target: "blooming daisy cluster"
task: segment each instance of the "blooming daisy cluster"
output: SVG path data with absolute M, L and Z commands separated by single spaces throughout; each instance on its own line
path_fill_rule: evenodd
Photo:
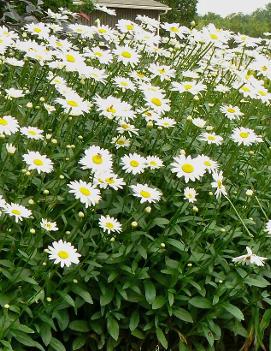
M 144 310 L 151 304 L 153 310 L 168 308 L 164 314 L 190 323 L 193 319 L 184 306 L 208 308 L 218 303 L 207 300 L 206 291 L 222 299 L 221 308 L 234 315 L 237 311 L 223 302 L 246 283 L 246 274 L 253 274 L 247 284 L 264 287 L 265 279 L 257 283 L 253 270 L 260 266 L 268 267 L 271 247 L 270 176 L 270 113 L 271 98 L 270 39 L 249 38 L 208 25 L 201 30 L 188 28 L 176 23 L 161 23 L 146 16 L 138 16 L 135 21 L 119 20 L 114 29 L 98 21 L 95 26 L 80 24 L 71 14 L 62 10 L 57 14 L 48 11 L 49 22 L 26 24 L 19 32 L 0 27 L 1 80 L 0 87 L 0 119 L 1 167 L 0 171 L 1 251 L 0 267 L 10 268 L 8 260 L 14 261 L 19 268 L 4 275 L 13 278 L 11 289 L 18 283 L 18 301 L 45 301 L 45 295 L 55 295 L 53 282 L 63 276 L 59 295 L 67 305 L 78 309 L 85 302 L 92 304 L 91 296 L 101 304 L 103 312 L 91 311 L 91 327 L 98 336 L 101 326 L 97 321 L 105 316 L 113 321 L 108 327 L 111 338 L 118 340 L 117 324 L 125 316 L 114 311 L 124 302 L 137 303 Z M 139 330 L 140 319 L 135 309 L 130 327 L 138 339 L 155 324 Z M 62 331 L 67 327 L 60 309 L 52 309 Z M 205 321 L 200 336 L 219 332 Z M 89 325 L 71 324 L 71 330 L 88 332 Z M 47 348 L 52 339 L 46 330 L 42 338 Z M 24 294 L 24 283 L 33 284 L 33 292 Z M 114 16 L 114 11 L 95 5 L 98 10 Z M 158 326 L 155 332 L 166 346 Z M 100 339 L 99 350 L 107 341 Z M 26 311 L 14 308 L 14 314 Z M 267 292 L 265 304 L 271 301 Z M 160 284 L 155 290 L 153 280 Z M 188 282 L 192 275 L 195 283 Z M 38 314 L 44 314 L 41 306 Z M 250 265 L 241 267 L 238 263 Z

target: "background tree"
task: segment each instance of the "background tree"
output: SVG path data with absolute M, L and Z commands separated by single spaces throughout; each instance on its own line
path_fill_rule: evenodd
M 198 0 L 162 0 L 162 2 L 168 5 L 171 9 L 167 14 L 163 15 L 162 14 L 161 20 L 163 21 L 180 23 L 184 25 L 189 25 L 191 21 L 193 21 L 195 18 L 197 11 L 197 6 Z

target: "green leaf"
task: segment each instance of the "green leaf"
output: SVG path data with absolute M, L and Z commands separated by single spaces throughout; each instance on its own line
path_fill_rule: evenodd
M 53 337 L 52 338 L 50 342 L 50 346 L 56 351 L 66 351 L 66 350 L 63 344 L 57 339 Z
M 111 315 L 110 314 L 107 320 L 107 329 L 112 338 L 116 341 L 118 340 L 119 334 L 119 326 L 117 320 Z
M 85 290 L 79 286 L 75 285 L 72 289 L 73 292 L 79 296 L 86 302 L 90 304 L 93 304 L 93 300 L 89 292 Z
M 87 340 L 87 336 L 85 335 L 81 335 L 83 336 L 80 336 L 74 339 L 72 346 L 72 350 L 76 350 L 80 349 L 85 345 Z
M 169 348 L 168 347 L 168 343 L 164 333 L 158 326 L 156 329 L 156 335 L 158 340 L 165 349 Z
M 145 293 L 145 297 L 148 303 L 151 304 L 154 302 L 156 295 L 156 290 L 154 284 L 149 280 L 145 280 L 144 283 Z
M 177 240 L 170 238 L 168 239 L 167 240 L 167 244 L 168 244 L 172 246 L 178 250 L 176 251 L 181 251 L 181 252 L 185 251 L 185 247 L 184 244 Z
M 90 330 L 87 322 L 83 320 L 76 320 L 72 321 L 69 325 L 69 328 L 72 330 L 80 332 L 88 332 Z
M 189 300 L 189 302 L 190 304 L 198 308 L 207 309 L 211 308 L 212 307 L 211 303 L 207 298 L 203 297 L 194 297 Z
M 139 323 L 140 318 L 139 315 L 138 311 L 134 311 L 131 316 L 130 318 L 129 327 L 130 330 L 133 331 L 136 329 Z
M 264 288 L 270 285 L 270 284 L 267 280 L 262 277 L 259 276 L 258 278 L 247 277 L 245 280 L 245 283 L 251 286 L 255 286 L 260 288 Z
M 20 343 L 26 346 L 32 347 L 42 351 L 45 351 L 43 347 L 39 343 L 34 340 L 28 335 L 22 332 L 18 331 L 12 333 L 15 339 Z
M 52 336 L 51 329 L 49 325 L 42 323 L 40 327 L 40 335 L 44 344 L 46 345 L 44 346 L 48 346 L 51 340 Z
M 193 323 L 193 320 L 191 314 L 186 310 L 182 308 L 178 308 L 173 310 L 173 315 L 180 319 L 181 320 L 182 320 L 186 322 Z
M 233 305 L 228 302 L 228 303 L 223 304 L 223 308 L 228 312 L 231 314 L 237 319 L 241 321 L 242 320 L 244 320 L 244 316 L 241 310 L 237 307 Z
M 114 295 L 114 293 L 113 289 L 106 289 L 103 295 L 100 296 L 100 302 L 101 306 L 105 306 L 109 304 L 112 300 Z
M 68 303 L 70 305 L 74 307 L 75 307 L 75 303 L 74 301 L 69 294 L 65 293 L 67 292 L 58 291 L 58 294 L 62 297 L 64 301 Z
M 166 301 L 164 297 L 162 296 L 157 296 L 152 305 L 152 309 L 158 309 L 162 307 L 165 303 Z

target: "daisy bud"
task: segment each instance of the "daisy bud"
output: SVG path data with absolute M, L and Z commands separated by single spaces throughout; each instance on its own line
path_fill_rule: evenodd
M 253 194 L 253 190 L 249 189 L 247 190 L 246 191 L 246 195 L 248 196 L 252 196 Z
M 70 235 L 72 233 L 70 231 L 66 231 L 65 234 Z
M 48 264 L 45 262 L 43 262 L 42 265 L 45 266 Z
M 27 33 L 25 32 L 23 32 L 22 35 L 23 38 L 26 38 L 27 37 Z
M 254 155 L 256 153 L 252 150 L 250 150 L 249 153 L 250 155 Z
M 190 116 L 187 116 L 187 121 L 192 121 L 193 120 L 192 116 L 188 115 Z
M 196 22 L 195 21 L 191 21 L 190 24 L 193 28 L 196 24 Z
M 9 154 L 14 154 L 16 150 L 16 147 L 12 144 L 6 144 L 6 149 Z
M 110 242 L 115 242 L 115 237 L 112 237 L 110 240 Z
M 208 126 L 207 125 L 206 130 L 209 131 L 213 130 L 213 127 L 212 126 Z
M 49 193 L 49 190 L 45 189 L 43 192 L 44 195 L 49 195 L 50 191 Z
M 51 141 L 53 144 L 57 144 L 58 141 L 56 139 L 52 139 Z
M 60 175 L 59 177 L 60 179 L 64 179 L 65 178 L 64 175 Z
M 79 134 L 78 139 L 82 140 L 84 138 L 82 137 L 84 136 L 80 135 Z
M 78 214 L 79 217 L 82 218 L 85 216 L 83 212 L 81 210 Z
M 71 158 L 67 157 L 65 159 L 66 161 L 70 161 L 68 160 Z
M 187 265 L 188 267 L 192 267 L 192 263 L 188 263 Z
M 71 121 L 73 118 L 71 115 L 68 119 Z
M 9 304 L 5 304 L 3 307 L 6 309 L 9 309 L 10 307 L 10 305 Z
M 44 97 L 40 97 L 39 101 L 40 100 L 42 102 L 46 101 L 45 100 L 45 98 Z
M 33 205 L 35 204 L 33 203 L 35 203 L 33 199 L 29 199 L 28 202 L 28 204 Z
M 150 213 L 151 211 L 152 210 L 150 206 L 147 206 L 145 209 L 146 214 L 147 213 Z
M 165 243 L 162 242 L 160 245 L 161 248 L 165 248 L 166 244 L 165 246 Z
M 28 177 L 29 175 L 30 177 L 31 173 L 30 171 L 26 171 L 25 173 Z
M 51 302 L 52 300 L 52 298 L 50 297 L 48 297 L 46 298 L 47 302 Z
M 35 234 L 36 232 L 34 228 L 31 228 L 30 231 L 31 234 Z
M 153 122 L 151 121 L 150 120 L 147 124 L 148 129 L 149 128 L 152 128 L 153 126 Z
M 222 282 L 223 284 L 223 280 L 222 280 L 217 281 L 221 284 Z
M 77 279 L 73 279 L 73 283 L 77 284 L 78 282 L 78 280 Z
M 38 109 L 36 110 L 40 109 L 40 106 L 36 105 L 38 106 L 35 106 L 35 109 Z
M 30 102 L 29 101 L 26 105 L 27 108 L 32 108 L 33 106 L 34 105 Z
M 181 155 L 185 155 L 186 153 L 187 152 L 183 149 L 181 149 L 180 152 Z
M 199 98 L 196 94 L 193 99 L 196 101 L 200 100 L 199 99 Z
M 197 206 L 193 206 L 192 210 L 195 212 L 198 212 L 198 207 Z
M 208 194 L 211 196 L 213 195 L 213 192 L 210 191 Z
M 52 135 L 53 134 L 46 134 L 46 136 L 45 136 L 47 140 L 51 139 Z
M 139 225 L 138 224 L 136 221 L 133 221 L 131 224 L 132 227 L 135 228 Z
M 221 228 L 220 231 L 224 233 L 226 231 L 225 228 Z

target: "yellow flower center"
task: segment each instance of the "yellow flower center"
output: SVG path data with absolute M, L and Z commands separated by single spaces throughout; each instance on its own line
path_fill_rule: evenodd
M 21 211 L 17 209 L 13 209 L 11 212 L 12 214 L 20 216 L 18 215 L 21 215 L 22 212 Z
M 149 165 L 150 164 L 152 166 L 156 166 L 157 164 L 157 162 L 155 161 L 150 161 Z
M 143 78 L 146 76 L 144 74 L 140 72 L 136 72 L 136 73 L 139 78 Z
M 262 90 L 260 90 L 259 89 L 258 94 L 262 96 L 266 96 L 267 94 L 267 92 Z
M 7 120 L 3 119 L 5 118 L 0 118 L 0 125 L 6 126 L 8 124 Z
M 58 47 L 62 47 L 63 45 L 61 42 L 57 41 L 56 42 L 56 46 Z
M 69 62 L 74 63 L 75 61 L 75 57 L 73 55 L 69 54 L 66 55 L 66 60 Z
M 170 31 L 175 33 L 179 32 L 179 28 L 175 26 L 171 26 L 173 27 L 170 27 Z
M 127 51 L 124 51 L 120 54 L 125 58 L 129 59 L 133 56 L 132 55 L 131 53 Z
M 124 123 L 120 126 L 124 129 L 128 129 L 129 127 L 129 125 L 125 123 Z
M 217 140 L 216 139 L 216 137 L 212 135 L 208 135 L 207 139 L 211 141 Z
M 194 170 L 194 166 L 191 164 L 186 163 L 182 165 L 181 168 L 183 171 L 183 172 L 188 173 L 192 173 Z
M 64 250 L 60 250 L 58 253 L 59 258 L 64 259 L 70 258 L 69 257 L 69 253 L 68 252 Z
M 134 25 L 130 24 L 128 24 L 127 26 L 126 24 L 126 29 L 129 30 L 133 30 L 134 29 Z
M 239 134 L 241 138 L 244 138 L 245 139 L 249 137 L 249 132 L 240 132 L 240 134 Z
M 105 227 L 109 229 L 113 229 L 114 227 L 114 226 L 111 222 L 107 222 L 105 225 Z
M 87 188 L 82 186 L 82 187 L 79 188 L 79 190 L 84 196 L 88 196 L 91 195 L 91 191 Z
M 93 163 L 98 164 L 98 165 L 103 163 L 103 159 L 101 154 L 97 154 L 93 156 L 92 159 Z
M 235 113 L 237 111 L 233 108 L 229 108 L 228 107 L 227 112 L 231 113 Z
M 212 165 L 210 161 L 209 160 L 205 160 L 207 161 L 204 161 L 204 165 L 208 167 L 210 167 Z
M 131 160 L 133 161 L 130 161 L 130 165 L 133 167 L 138 167 L 139 166 L 139 162 L 135 160 Z
M 163 67 L 162 69 L 158 69 L 158 70 L 160 74 L 164 74 L 165 73 L 165 69 Z
M 250 92 L 251 89 L 249 87 L 245 86 L 244 86 L 240 89 L 243 90 L 245 92 Z
M 33 130 L 29 130 L 28 133 L 33 136 L 37 135 L 37 132 Z
M 74 100 L 67 100 L 67 104 L 72 107 L 77 107 L 80 105 Z
M 96 53 L 95 51 L 95 55 L 98 57 L 102 57 L 102 53 L 97 51 Z
M 221 188 L 222 186 L 222 181 L 220 180 L 218 180 L 217 183 L 218 188 Z
M 141 196 L 145 198 L 150 198 L 151 197 L 151 193 L 147 191 L 142 190 L 140 193 Z
M 32 30 L 36 33 L 40 33 L 42 30 L 38 27 L 36 27 Z
M 119 83 L 121 84 L 119 85 L 126 87 L 128 86 L 128 82 L 124 81 L 123 81 Z
M 36 166 L 43 166 L 44 162 L 40 159 L 34 159 L 33 162 Z
M 123 139 L 119 139 L 115 142 L 119 145 L 124 145 L 125 144 L 125 140 Z
M 111 178 L 106 178 L 105 180 L 109 185 L 110 183 L 110 185 L 115 183 L 115 182 L 114 178 L 110 177 Z
M 218 35 L 214 33 L 212 33 L 211 35 L 210 33 L 210 38 L 214 40 L 217 40 L 218 39 Z
M 112 105 L 108 107 L 106 111 L 112 113 L 116 113 L 117 110 L 115 109 L 113 105 Z
M 193 86 L 190 84 L 184 84 L 183 87 L 185 90 L 189 90 L 192 89 Z
M 103 28 L 99 28 L 98 31 L 100 34 L 104 34 L 108 31 L 107 30 Z
M 159 107 L 163 104 L 162 103 L 160 99 L 158 98 L 152 98 L 151 101 L 153 104 Z

